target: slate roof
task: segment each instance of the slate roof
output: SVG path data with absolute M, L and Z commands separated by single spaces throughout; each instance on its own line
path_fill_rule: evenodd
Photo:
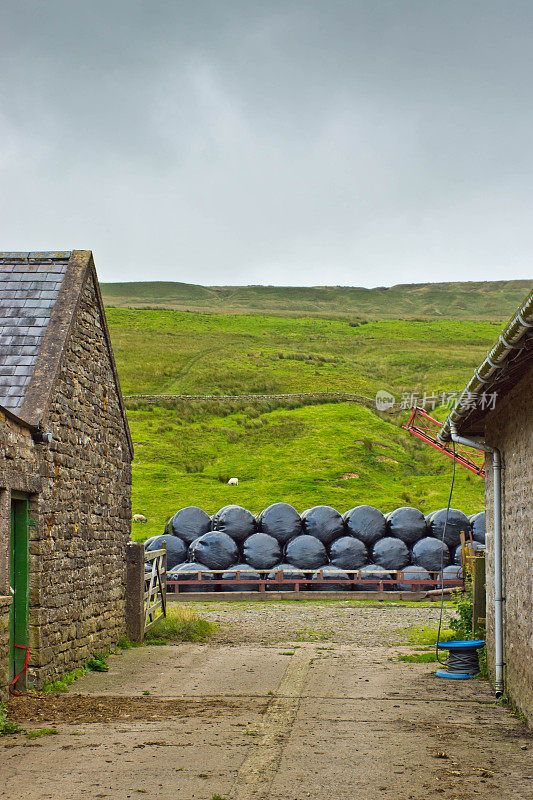
M 0 407 L 19 418 L 40 434 L 45 431 L 62 357 L 77 314 L 86 281 L 91 280 L 96 295 L 95 301 L 100 313 L 100 319 L 130 455 L 133 459 L 133 448 L 107 323 L 92 252 L 87 250 L 47 252 L 0 252 Z
M 0 404 L 14 412 L 22 406 L 26 390 L 30 382 L 39 350 L 71 256 L 71 251 L 55 252 L 0 252 Z

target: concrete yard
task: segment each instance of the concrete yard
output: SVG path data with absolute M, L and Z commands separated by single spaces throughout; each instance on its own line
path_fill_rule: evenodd
M 444 681 L 433 676 L 435 665 L 397 662 L 398 652 L 410 652 L 399 630 L 408 626 L 435 624 L 438 608 L 341 603 L 215 603 L 194 605 L 201 614 L 221 624 L 211 643 L 137 648 L 109 658 L 109 674 L 90 673 L 75 683 L 67 695 L 14 699 L 11 713 L 28 730 L 46 727 L 58 732 L 29 740 L 23 733 L 0 739 L 0 797 L 12 800 L 68 800 L 141 798 L 210 800 L 217 796 L 231 800 L 427 800 L 489 800 L 533 797 L 533 738 L 518 718 L 495 700 L 489 686 L 481 681 Z

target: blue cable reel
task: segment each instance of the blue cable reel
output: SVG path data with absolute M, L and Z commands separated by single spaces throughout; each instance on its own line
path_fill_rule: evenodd
M 437 645 L 438 649 L 448 650 L 448 661 L 445 669 L 440 669 L 435 672 L 435 675 L 442 678 L 461 679 L 470 679 L 478 676 L 480 673 L 478 649 L 485 646 L 485 640 L 474 640 L 470 641 L 465 640 L 457 641 L 439 642 Z

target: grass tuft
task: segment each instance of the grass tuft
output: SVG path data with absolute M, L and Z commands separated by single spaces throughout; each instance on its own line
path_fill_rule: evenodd
M 415 646 L 432 646 L 436 645 L 438 632 L 438 628 L 429 626 L 411 626 L 401 631 L 405 638 L 407 644 Z M 445 642 L 453 639 L 455 635 L 453 630 L 442 628 L 440 636 L 440 641 Z
M 0 736 L 13 735 L 22 732 L 22 730 L 19 725 L 8 720 L 7 711 L 4 704 L 0 701 Z
M 436 662 L 437 660 L 436 656 L 434 652 L 424 652 L 408 655 L 400 655 L 397 660 L 401 662 L 416 663 L 427 663 Z
M 43 727 L 41 728 L 25 732 L 28 739 L 33 739 L 51 735 L 57 735 L 58 733 L 57 729 Z
M 107 663 L 106 658 L 103 654 L 97 653 L 86 662 L 86 666 L 89 670 L 99 672 L 105 672 L 109 671 L 109 667 Z
M 216 628 L 215 624 L 198 616 L 194 611 L 182 608 L 167 610 L 167 616 L 159 619 L 145 634 L 145 640 L 146 644 L 162 645 L 174 642 L 193 642 L 204 641 L 213 635 Z
M 117 648 L 121 650 L 127 650 L 141 646 L 140 643 L 132 642 L 126 635 L 122 635 L 118 640 L 117 644 Z
M 44 686 L 43 691 L 47 693 L 54 693 L 67 692 L 72 683 L 74 683 L 78 678 L 83 676 L 87 672 L 87 668 L 78 668 L 49 683 Z

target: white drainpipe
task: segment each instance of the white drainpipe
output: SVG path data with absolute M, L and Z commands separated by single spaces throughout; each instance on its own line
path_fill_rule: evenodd
M 496 697 L 501 697 L 504 691 L 503 668 L 503 598 L 502 575 L 502 546 L 501 505 L 501 455 L 498 448 L 489 446 L 458 435 L 455 424 L 450 420 L 450 431 L 451 437 L 454 442 L 492 454 L 493 478 L 494 554 L 495 612 L 495 689 Z

